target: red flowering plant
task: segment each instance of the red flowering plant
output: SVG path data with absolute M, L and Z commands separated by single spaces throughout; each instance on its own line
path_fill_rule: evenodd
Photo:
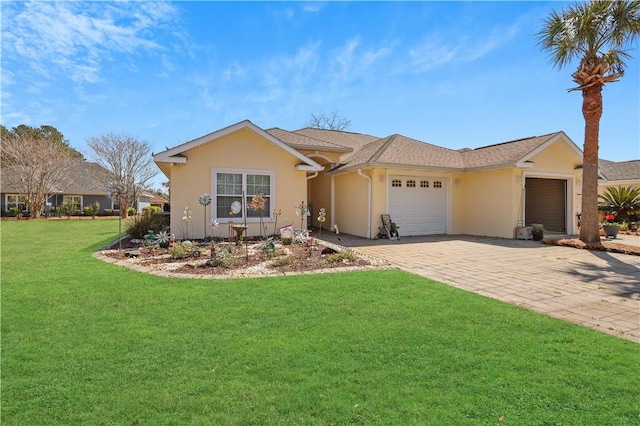
M 615 215 L 613 214 L 608 214 L 606 213 L 601 215 L 601 223 L 605 224 L 609 224 L 613 223 L 615 219 Z

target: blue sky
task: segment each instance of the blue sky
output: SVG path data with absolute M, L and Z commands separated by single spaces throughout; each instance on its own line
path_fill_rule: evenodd
M 535 34 L 550 11 L 562 9 L 562 2 L 137 2 L 2 2 L 2 32 L 1 121 L 4 126 L 51 124 L 59 129 L 75 148 L 87 153 L 86 138 L 110 132 L 123 133 L 149 141 L 157 152 L 246 119 L 263 128 L 278 127 L 292 131 L 303 127 L 312 114 L 335 112 L 351 121 L 350 131 L 384 137 L 396 133 L 449 148 L 477 147 L 562 130 L 581 148 L 584 134 L 580 92 L 567 92 L 573 85 L 570 75 L 577 64 L 559 70 L 551 66 L 548 56 L 537 47 Z M 637 47 L 622 81 L 605 86 L 600 135 L 600 157 L 618 161 L 640 158 L 640 68 Z

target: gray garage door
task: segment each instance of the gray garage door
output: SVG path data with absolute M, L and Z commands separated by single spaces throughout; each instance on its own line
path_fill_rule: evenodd
M 525 197 L 525 220 L 527 227 L 534 223 L 542 223 L 547 231 L 566 233 L 566 228 L 567 184 L 566 180 L 558 179 L 534 178 L 526 178 Z

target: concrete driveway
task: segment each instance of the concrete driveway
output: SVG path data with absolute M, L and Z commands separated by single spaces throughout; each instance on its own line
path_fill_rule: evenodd
M 404 270 L 469 291 L 506 302 L 640 343 L 640 256 L 582 250 L 564 247 L 543 245 L 539 242 L 468 236 L 444 236 L 404 237 L 398 241 L 364 239 L 345 235 L 339 243 L 365 254 L 386 260 Z M 625 236 L 630 244 L 640 244 L 640 236 Z M 338 243 L 334 234 L 328 232 L 320 238 Z

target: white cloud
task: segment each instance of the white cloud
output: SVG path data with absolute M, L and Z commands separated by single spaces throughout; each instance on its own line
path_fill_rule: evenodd
M 495 27 L 487 34 L 471 37 L 467 36 L 451 39 L 435 34 L 426 35 L 421 43 L 407 50 L 408 60 L 401 65 L 398 71 L 408 73 L 422 73 L 442 66 L 449 63 L 463 63 L 476 61 L 499 49 L 506 44 L 518 34 L 518 23 L 507 28 L 501 27 Z
M 146 3 L 142 2 L 125 3 L 49 2 L 34 2 L 3 4 L 2 47 L 3 55 L 8 61 L 10 67 L 14 60 L 30 63 L 29 71 L 46 78 L 62 73 L 77 83 L 94 83 L 100 80 L 103 63 L 114 59 L 117 54 L 131 54 L 140 50 L 151 51 L 161 51 L 164 47 L 156 41 L 158 29 L 168 28 L 176 13 L 174 6 L 165 2 Z

